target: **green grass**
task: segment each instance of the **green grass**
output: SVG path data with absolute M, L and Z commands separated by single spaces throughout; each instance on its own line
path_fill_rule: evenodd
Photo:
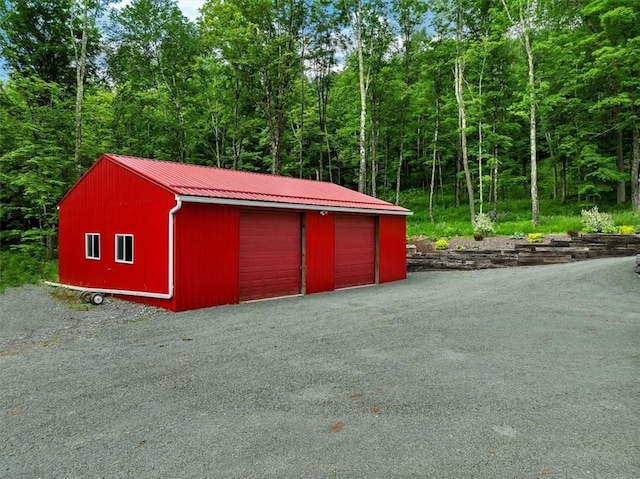
M 58 276 L 58 266 L 57 261 L 48 261 L 38 257 L 23 252 L 3 251 L 0 254 L 0 293 L 4 292 L 7 287 L 18 286 L 25 284 L 35 284 L 42 280 L 47 280 L 56 281 Z
M 81 300 L 80 292 L 67 289 L 59 288 L 54 288 L 49 293 L 51 297 L 60 302 L 64 304 L 70 309 L 77 311 L 87 311 L 90 309 L 90 305 Z
M 582 209 L 590 208 L 593 204 L 568 203 L 564 205 L 559 202 L 549 200 L 540 202 L 539 226 L 533 227 L 531 220 L 530 200 L 501 201 L 498 206 L 495 234 L 501 236 L 510 236 L 517 232 L 525 233 L 564 234 L 570 230 L 580 231 L 583 229 L 580 213 Z M 434 223 L 430 220 L 428 210 L 428 194 L 417 190 L 411 190 L 402 193 L 400 204 L 413 211 L 413 215 L 408 217 L 407 237 L 424 236 L 435 239 L 439 238 L 468 237 L 473 236 L 473 229 L 469 217 L 469 208 L 467 204 L 456 207 L 452 198 L 446 198 L 434 207 Z M 640 212 L 635 212 L 624 206 L 604 205 L 599 208 L 612 214 L 616 226 L 629 225 L 640 228 Z M 491 211 L 491 205 L 485 205 L 484 212 Z

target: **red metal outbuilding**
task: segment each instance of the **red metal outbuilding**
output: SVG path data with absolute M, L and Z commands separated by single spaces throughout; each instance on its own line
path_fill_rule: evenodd
M 405 241 L 408 210 L 331 183 L 306 180 L 108 154 L 104 154 L 59 202 L 59 276 L 62 284 L 78 289 L 108 293 L 177 311 L 272 297 L 330 291 L 340 288 L 406 279 Z

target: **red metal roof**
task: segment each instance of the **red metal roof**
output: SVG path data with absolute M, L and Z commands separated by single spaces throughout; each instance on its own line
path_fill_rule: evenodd
M 409 210 L 332 183 L 210 167 L 109 154 L 105 154 L 100 158 L 110 160 L 169 190 L 178 195 L 246 201 L 282 203 L 340 208 L 382 210 L 400 214 L 412 214 Z

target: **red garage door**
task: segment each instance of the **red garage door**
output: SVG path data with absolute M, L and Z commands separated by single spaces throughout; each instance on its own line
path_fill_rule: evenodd
M 335 288 L 341 288 L 374 283 L 375 279 L 375 230 L 373 217 L 361 216 L 335 215 Z
M 301 219 L 299 214 L 286 212 L 271 212 L 248 210 L 242 210 L 240 216 L 240 244 L 239 297 L 240 301 L 296 294 L 300 293 L 301 275 Z

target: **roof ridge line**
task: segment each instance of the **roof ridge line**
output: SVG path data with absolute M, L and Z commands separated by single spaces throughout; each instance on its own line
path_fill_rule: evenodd
M 338 203 L 343 202 L 347 202 L 360 204 L 377 205 L 381 203 L 388 204 L 383 200 L 379 200 L 379 202 L 348 200 L 340 200 L 325 198 L 321 198 L 309 196 L 294 195 L 290 195 L 275 193 L 251 192 L 251 194 L 270 196 L 274 196 L 284 198 L 293 198 L 311 200 L 319 200 Z M 172 188 L 179 188 L 212 191 L 247 194 L 247 191 L 242 190 L 217 188 L 200 186 L 196 187 L 187 185 L 171 184 L 166 185 Z

